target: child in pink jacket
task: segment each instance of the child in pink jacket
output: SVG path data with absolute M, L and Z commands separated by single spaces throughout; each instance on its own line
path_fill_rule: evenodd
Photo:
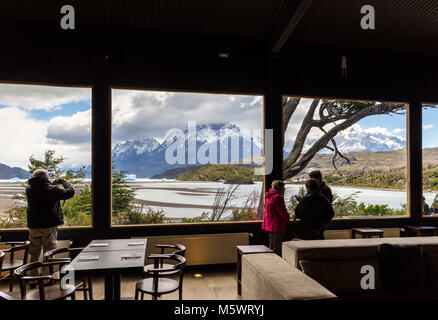
M 262 229 L 269 232 L 269 247 L 277 254 L 281 256 L 281 250 L 283 239 L 287 229 L 287 225 L 290 219 L 290 216 L 286 208 L 284 199 L 285 187 L 284 183 L 279 180 L 272 181 L 272 188 L 265 194 L 264 217 L 262 225 Z

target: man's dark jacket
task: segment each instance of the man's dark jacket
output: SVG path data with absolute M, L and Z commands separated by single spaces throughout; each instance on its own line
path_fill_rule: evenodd
M 28 180 L 29 185 L 26 190 L 26 194 L 28 202 L 27 215 L 27 220 L 28 228 L 33 229 L 55 227 L 64 223 L 62 208 L 61 207 L 60 200 L 64 200 L 74 197 L 75 192 L 71 184 L 65 181 L 62 184 L 64 188 L 59 187 L 51 184 L 48 179 L 41 177 L 34 177 Z
M 332 206 L 328 199 L 322 194 L 318 192 L 319 193 L 309 193 L 304 196 L 295 209 L 295 217 L 301 220 L 298 227 L 300 232 L 302 233 L 315 231 L 322 230 L 327 223 L 330 222 L 334 215 L 334 211 Z
M 330 202 L 331 204 L 333 201 L 333 195 L 331 190 L 329 186 L 323 181 L 322 181 L 320 185 L 320 191 Z

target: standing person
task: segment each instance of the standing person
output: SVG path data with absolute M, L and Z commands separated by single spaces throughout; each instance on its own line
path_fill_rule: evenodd
M 426 201 L 424 196 L 422 197 L 423 203 L 423 211 L 424 215 L 430 215 L 432 213 L 429 206 Z
M 282 243 L 286 230 L 287 225 L 290 219 L 290 216 L 286 208 L 284 199 L 285 187 L 284 182 L 275 179 L 272 183 L 272 188 L 265 194 L 264 217 L 262 225 L 262 229 L 269 232 L 269 246 L 277 255 L 281 256 Z
M 332 192 L 330 188 L 322 179 L 322 175 L 321 171 L 317 170 L 316 170 L 309 173 L 309 178 L 315 179 L 318 183 L 320 187 L 320 192 L 328 199 L 331 204 L 333 203 L 333 196 Z
M 32 178 L 28 180 L 29 185 L 26 189 L 26 193 L 28 205 L 27 212 L 27 223 L 29 230 L 29 235 L 31 244 L 29 250 L 31 262 L 39 261 L 42 248 L 44 253 L 48 251 L 56 248 L 57 233 L 58 227 L 64 223 L 63 215 L 60 200 L 65 200 L 73 197 L 75 193 L 74 189 L 71 184 L 64 179 L 56 179 L 52 182 L 49 181 L 49 176 L 47 171 L 43 169 L 39 169 L 33 172 Z M 59 183 L 63 188 L 58 187 Z
M 320 187 L 318 183 L 315 179 L 309 179 L 306 183 L 307 194 L 299 201 L 299 203 L 295 209 L 295 218 L 300 219 L 300 221 L 292 225 L 292 233 L 293 235 L 302 239 L 320 239 L 325 226 L 329 223 L 334 216 L 334 211 L 332 206 L 327 197 L 320 193 Z

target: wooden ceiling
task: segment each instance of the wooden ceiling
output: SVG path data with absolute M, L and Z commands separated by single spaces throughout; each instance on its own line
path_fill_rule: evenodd
M 76 9 L 76 29 L 84 31 L 95 28 L 113 30 L 121 30 L 138 33 L 181 34 L 197 36 L 209 36 L 260 41 L 271 41 L 286 24 L 300 0 L 117 0 L 71 0 L 67 2 Z M 288 39 L 287 47 L 298 45 L 327 46 L 401 53 L 438 54 L 438 0 L 314 0 Z M 3 24 L 2 33 L 10 33 L 17 26 L 33 28 L 41 24 L 59 28 L 60 8 L 67 3 L 63 0 L 2 0 L 0 4 L 0 20 Z M 376 30 L 364 30 L 360 29 L 361 5 L 374 5 L 376 13 Z M 5 25 L 12 26 L 5 30 Z

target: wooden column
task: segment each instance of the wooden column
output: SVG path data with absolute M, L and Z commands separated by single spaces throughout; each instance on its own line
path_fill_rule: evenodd
M 93 86 L 92 91 L 92 181 L 93 225 L 96 231 L 108 232 L 111 225 L 111 196 L 112 192 L 111 183 L 111 174 L 112 170 L 111 157 L 111 120 L 112 116 L 111 107 L 111 87 L 107 84 L 98 84 Z
M 277 62 L 275 58 L 269 57 L 267 62 L 266 83 L 266 87 L 264 99 L 264 125 L 265 129 L 272 129 L 273 137 L 272 146 L 267 145 L 271 143 L 265 139 L 265 152 L 272 152 L 271 158 L 273 161 L 272 166 L 272 170 L 265 178 L 265 189 L 268 190 L 273 180 L 282 180 L 283 176 L 282 172 L 283 168 L 283 148 L 282 113 L 282 98 L 277 75 Z
M 408 199 L 408 209 L 413 222 L 419 223 L 422 217 L 423 203 L 422 196 L 423 198 L 422 169 L 422 105 L 420 101 L 415 100 L 410 102 L 407 112 L 407 156 L 408 168 L 407 177 Z

